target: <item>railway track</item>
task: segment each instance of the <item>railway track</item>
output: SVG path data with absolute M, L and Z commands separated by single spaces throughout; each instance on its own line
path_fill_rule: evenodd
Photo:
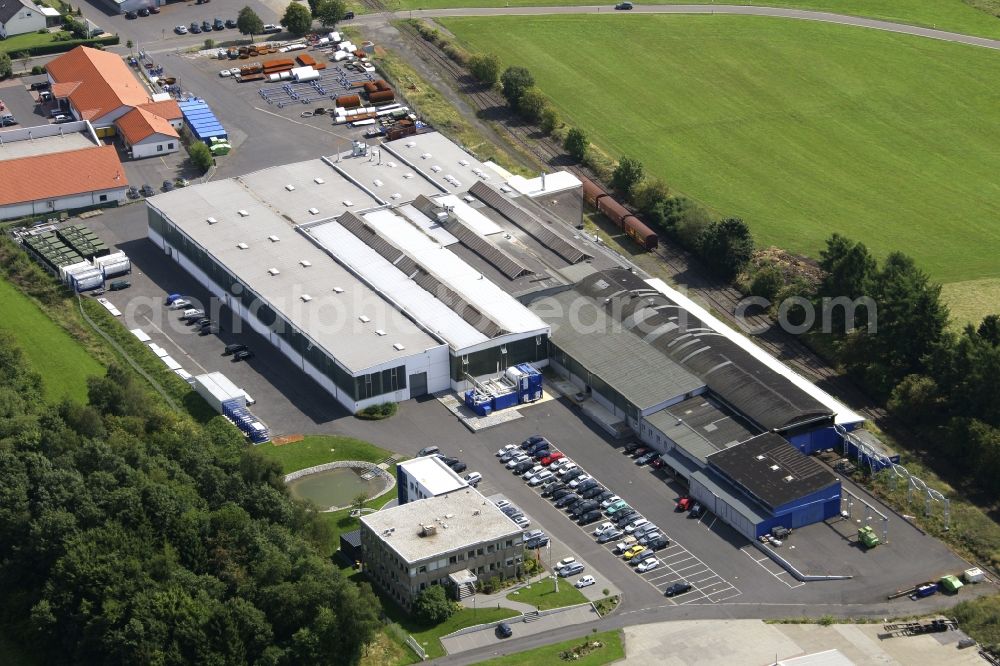
M 836 396 L 866 418 L 884 426 L 890 418 L 884 409 L 871 407 L 871 401 L 851 380 L 838 373 L 793 335 L 782 330 L 773 319 L 765 315 L 749 314 L 738 319 L 736 313 L 744 296 L 732 287 L 705 277 L 706 272 L 697 260 L 684 250 L 662 243 L 655 252 L 673 279 L 682 274 L 688 278 L 681 282 L 691 294 L 709 305 L 720 317 L 741 330 L 751 329 L 756 343 L 830 393 Z M 425 39 L 411 26 L 404 24 L 398 27 L 417 54 L 427 62 L 434 65 L 453 82 L 452 88 L 463 94 L 480 112 L 491 112 L 512 142 L 545 166 L 561 168 L 600 184 L 600 180 L 592 171 L 573 162 L 560 146 L 533 126 L 527 125 L 510 114 L 504 98 L 494 89 L 487 89 L 466 70 Z M 375 11 L 386 11 L 380 0 L 364 0 L 364 4 Z

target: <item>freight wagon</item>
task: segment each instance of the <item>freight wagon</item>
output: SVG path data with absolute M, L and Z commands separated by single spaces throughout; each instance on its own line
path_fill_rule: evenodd
M 604 214 L 638 244 L 647 250 L 654 250 L 658 245 L 658 236 L 633 214 L 589 179 L 581 178 L 583 185 L 583 195 L 586 202 Z

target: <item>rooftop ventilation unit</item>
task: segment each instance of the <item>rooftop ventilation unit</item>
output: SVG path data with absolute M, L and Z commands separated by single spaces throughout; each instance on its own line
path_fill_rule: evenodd
M 324 179 L 320 177 L 317 177 L 313 179 L 316 184 L 324 184 L 325 182 L 325 180 Z
M 757 455 L 755 459 L 761 461 L 766 459 L 764 455 Z
M 391 168 L 395 168 L 397 165 L 394 161 L 390 161 L 386 163 L 387 166 Z
M 428 159 L 432 157 L 431 153 L 427 152 L 426 152 L 421 155 L 422 160 L 423 159 Z
M 312 296 L 308 294 L 301 294 L 300 299 L 304 302 L 308 302 L 312 300 Z
M 249 216 L 249 212 L 243 209 L 239 209 L 241 210 L 238 210 L 238 214 L 242 217 L 246 217 Z
M 357 318 L 361 321 L 361 322 L 366 323 L 370 322 L 370 318 L 366 315 L 362 315 Z
M 393 193 L 390 197 L 390 199 L 396 200 L 401 198 L 402 195 L 399 193 Z
M 435 165 L 431 167 L 431 170 L 435 173 L 439 173 L 442 169 L 440 166 L 436 165 Z
M 401 351 L 405 349 L 405 346 L 399 343 L 395 343 L 394 345 L 393 343 L 393 348 L 398 351 Z
M 469 161 L 464 159 L 461 159 L 459 162 L 460 165 L 465 166 L 469 166 Z
M 794 476 L 790 475 L 783 477 L 783 481 L 787 483 L 794 481 Z
M 268 235 L 268 239 L 272 242 L 277 242 L 281 239 L 276 235 Z
M 475 201 L 474 197 L 470 195 L 465 195 L 463 198 L 466 202 L 471 204 Z
M 373 179 L 373 183 L 376 187 L 380 187 L 383 185 L 383 181 L 382 181 L 379 179 L 375 179 L 374 181 Z
M 780 469 L 781 468 L 777 465 L 771 465 L 770 468 L 773 471 L 779 471 Z
M 237 243 L 237 247 L 242 250 L 248 249 L 249 245 L 243 242 Z
M 407 144 L 404 145 L 409 148 L 412 148 L 416 146 L 415 142 L 411 142 L 413 141 L 405 143 Z
M 344 291 L 343 287 L 335 286 L 333 289 L 334 292 L 338 294 L 343 293 Z
M 280 271 L 276 268 L 273 267 L 268 269 L 268 273 L 273 276 L 276 276 L 280 274 Z
M 354 203 L 350 200 L 343 200 L 342 203 L 345 207 L 351 207 L 353 204 Z
M 315 215 L 319 213 L 319 209 L 315 208 L 316 207 L 312 207 L 308 209 L 308 212 L 313 215 Z
M 426 537 L 435 535 L 437 530 L 436 525 L 421 525 L 420 536 Z
M 386 332 L 385 331 L 381 329 L 378 329 L 374 332 L 379 336 L 385 336 L 386 334 Z
M 295 190 L 295 189 L 294 185 L 290 184 L 286 184 L 285 187 L 286 190 L 290 192 Z
M 509 193 L 512 191 L 511 188 L 505 185 L 501 185 L 503 186 L 500 186 L 500 190 L 505 193 Z
M 411 179 L 415 176 L 413 175 L 415 174 L 408 172 L 403 175 L 404 180 L 405 179 Z
M 217 223 L 217 222 L 216 218 L 212 217 L 208 217 L 206 220 L 209 225 L 212 225 Z
M 305 259 L 300 260 L 300 264 L 304 267 L 308 268 L 312 265 L 310 261 Z

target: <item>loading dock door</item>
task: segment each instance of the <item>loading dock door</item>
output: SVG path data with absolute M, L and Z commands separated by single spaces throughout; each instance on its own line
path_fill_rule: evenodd
M 421 373 L 411 374 L 409 377 L 410 397 L 415 398 L 427 394 L 427 375 L 426 371 Z

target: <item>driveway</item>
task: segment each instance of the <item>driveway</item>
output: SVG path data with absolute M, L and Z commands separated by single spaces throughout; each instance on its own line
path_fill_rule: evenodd
M 551 634 L 563 626 L 574 625 L 600 619 L 591 606 L 581 606 L 544 616 L 530 622 L 521 622 L 516 619 L 508 620 L 514 635 L 507 639 L 499 639 L 495 632 L 495 624 L 480 630 L 440 640 L 444 648 L 450 655 L 470 650 L 487 648 L 493 646 L 516 644 L 524 637 L 542 634 Z

